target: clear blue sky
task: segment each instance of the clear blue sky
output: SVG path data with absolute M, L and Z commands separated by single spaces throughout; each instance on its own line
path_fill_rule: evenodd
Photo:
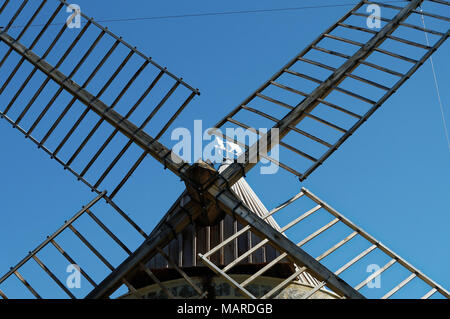
M 428 61 L 402 88 L 329 159 L 303 183 L 283 171 L 273 176 L 261 176 L 252 172 L 247 180 L 269 209 L 298 192 L 303 185 L 320 197 L 446 288 L 450 289 L 450 231 L 450 154 L 445 137 L 430 65 Z M 203 119 L 206 127 L 213 125 L 350 8 L 350 6 L 276 12 L 105 23 L 110 29 L 201 91 L 186 111 L 185 126 L 194 119 Z M 11 127 L 4 120 L 0 122 L 1 153 L 0 162 L 2 181 L 0 185 L 0 273 L 4 273 L 94 196 L 89 190 Z M 98 20 L 291 7 L 317 5 L 358 3 L 352 0 L 290 1 L 285 0 L 231 1 L 97 1 L 77 0 L 83 11 Z M 117 203 L 149 233 L 184 188 L 182 183 L 168 171 L 161 174 L 162 168 L 153 161 L 149 161 L 130 181 L 117 198 Z M 450 72 L 448 60 L 450 50 L 448 42 L 433 56 L 448 122 L 450 122 Z M 0 109 L 4 109 L 5 99 L 0 96 Z M 0 57 L 6 51 L 3 44 L 0 48 Z M 0 81 L 4 81 L 6 74 L 2 73 Z

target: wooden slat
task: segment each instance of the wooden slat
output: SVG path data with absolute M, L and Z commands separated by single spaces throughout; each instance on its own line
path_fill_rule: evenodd
M 33 255 L 33 258 L 38 264 L 53 280 L 71 299 L 76 299 L 75 297 L 65 285 L 52 273 L 36 255 Z
M 339 242 L 322 254 L 316 258 L 319 261 L 323 259 L 341 247 L 353 238 L 358 234 L 355 230 L 354 232 L 353 232 L 345 238 Z
M 338 220 L 340 219 L 336 218 L 320 228 L 314 232 L 298 243 L 299 248 L 300 247 L 304 245 L 322 233 L 340 221 Z
M 322 206 L 318 205 L 303 214 L 294 220 L 290 222 L 279 231 L 282 233 L 283 233 L 306 218 L 314 213 L 320 209 L 321 207 Z
M 437 292 L 437 289 L 435 288 L 433 288 L 425 294 L 421 299 L 428 299 Z
M 339 275 L 340 274 L 358 261 L 377 248 L 377 246 L 376 245 L 372 245 L 367 249 L 348 262 L 334 273 L 337 275 Z
M 114 270 L 114 268 L 106 259 L 103 255 L 101 255 L 99 251 L 82 235 L 81 234 L 71 223 L 68 227 L 90 250 L 107 266 L 110 270 Z
M 321 282 L 312 289 L 302 296 L 301 299 L 308 299 L 315 294 L 315 293 L 326 285 L 326 282 Z
M 283 259 L 287 257 L 287 253 L 283 253 L 281 254 L 251 276 L 241 283 L 241 286 L 244 287 L 251 283 L 252 282 L 257 278 L 270 269 Z
M 371 67 L 389 74 L 401 77 L 403 76 L 403 74 L 394 70 L 389 69 L 367 61 L 362 60 L 364 61 L 360 61 L 361 64 Z M 342 58 L 348 59 L 352 57 L 351 56 L 338 52 L 330 50 L 317 46 L 313 46 L 313 49 L 332 55 L 338 56 Z
M 60 245 L 54 240 L 51 241 L 51 242 L 56 249 L 73 265 L 80 265 L 74 261 L 68 253 L 64 251 Z M 82 267 L 79 266 L 80 272 L 88 281 L 92 286 L 96 287 L 97 285 L 93 279 L 84 271 Z
M 249 249 L 242 254 L 232 262 L 222 269 L 223 272 L 227 272 L 228 271 L 235 266 L 240 262 L 252 254 L 256 251 L 261 248 L 266 244 L 268 243 L 268 240 L 267 239 L 263 239 L 263 240 L 250 249 Z
M 389 298 L 397 292 L 408 283 L 417 276 L 415 275 L 417 274 L 413 273 L 404 280 L 398 285 L 395 287 L 381 298 L 382 299 L 387 299 Z
M 381 268 L 369 276 L 359 284 L 356 286 L 355 287 L 356 290 L 359 290 L 372 280 L 380 275 L 386 270 L 396 263 L 396 261 L 395 259 L 391 259 L 390 261 Z
M 42 299 L 42 298 L 34 289 L 23 277 L 17 270 L 13 272 L 16 276 L 30 292 L 38 299 Z

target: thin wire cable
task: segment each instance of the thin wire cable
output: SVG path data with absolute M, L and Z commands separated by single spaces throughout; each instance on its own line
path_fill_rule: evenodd
M 345 4 L 323 5 L 310 6 L 294 7 L 282 8 L 266 9 L 252 10 L 232 11 L 214 12 L 206 13 L 186 14 L 178 15 L 156 16 L 148 17 L 126 18 L 107 19 L 95 20 L 100 23 L 111 22 L 119 22 L 140 21 L 153 20 L 170 19 L 211 16 L 243 14 L 262 13 L 280 12 L 287 11 L 294 11 L 312 9 L 334 8 L 338 7 L 353 6 L 356 4 L 354 3 L 347 3 Z M 386 3 L 393 3 L 406 2 L 409 0 L 395 0 L 391 1 L 386 1 Z M 20 28 L 25 27 L 22 25 L 17 25 L 15 26 L 11 26 L 11 28 Z M 29 27 L 33 27 L 44 26 L 40 24 L 34 24 Z M 60 23 L 56 23 L 50 25 L 54 26 L 59 25 L 63 25 L 64 22 Z
M 440 91 L 436 74 L 433 58 L 434 57 L 430 56 L 430 64 L 431 64 L 434 81 L 437 95 L 441 113 L 444 129 L 445 134 L 449 150 L 450 150 L 450 142 L 445 115 L 443 103 L 441 98 Z M 423 12 L 422 8 L 420 8 L 422 24 L 425 30 L 426 26 L 423 14 L 421 13 Z M 429 38 L 426 32 L 424 32 L 426 40 L 427 45 L 430 46 L 430 43 Z

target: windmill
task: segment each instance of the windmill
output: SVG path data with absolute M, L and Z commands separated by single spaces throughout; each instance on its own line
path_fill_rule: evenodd
M 448 38 L 448 17 L 442 15 L 449 7 L 450 3 L 442 0 L 414 0 L 395 5 L 372 1 L 361 1 L 288 63 L 215 126 L 210 133 L 241 146 L 245 151 L 231 162 L 218 168 L 207 162 L 199 161 L 191 165 L 162 143 L 162 138 L 199 91 L 90 18 L 82 14 L 83 26 L 76 34 L 67 34 L 68 24 L 63 24 L 47 45 L 39 41 L 48 36 L 50 26 L 69 4 L 65 1 L 23 1 L 16 3 L 6 0 L 0 7 L 0 41 L 7 52 L 0 60 L 1 68 L 9 58 L 19 57 L 0 89 L 2 107 L 0 116 L 93 191 L 97 196 L 86 205 L 0 279 L 0 296 L 7 299 L 8 291 L 1 286 L 11 279 L 18 280 L 28 292 L 37 298 L 43 297 L 22 272 L 22 268 L 33 262 L 70 298 L 76 298 L 74 291 L 65 286 L 63 277 L 39 256 L 44 249 L 52 248 L 71 264 L 77 266 L 81 275 L 93 286 L 86 298 L 108 298 L 124 285 L 129 291 L 121 297 L 176 298 L 212 298 L 216 297 L 273 298 L 364 298 L 363 288 L 395 267 L 401 267 L 403 277 L 388 276 L 387 291 L 378 297 L 388 298 L 407 288 L 412 281 L 420 281 L 426 288 L 422 298 L 440 295 L 449 299 L 450 293 L 305 188 L 272 210 L 266 208 L 245 180 L 245 175 L 263 159 L 273 163 L 304 180 L 344 143 Z M 149 155 L 181 179 L 187 188 L 149 235 L 114 202 L 114 198 L 142 162 Z M 100 228 L 127 256 L 116 267 L 87 238 L 76 226 L 76 221 L 85 216 Z M 88 266 L 75 259 L 59 241 L 64 232 L 71 232 L 78 240 L 76 247 L 83 245 L 111 271 L 98 283 L 87 270 Z M 134 252 L 94 212 L 102 201 L 142 238 L 143 242 Z M 353 286 L 342 278 L 351 270 L 359 269 L 365 258 L 374 254 L 381 254 L 387 262 Z M 327 222 L 297 243 L 289 238 L 289 232 L 317 214 L 326 214 Z M 318 257 L 309 253 L 304 247 L 339 225 L 346 235 L 322 249 Z M 338 260 L 339 267 L 333 272 L 326 260 L 358 239 L 369 245 L 348 260 Z M 299 201 L 306 201 L 313 206 L 281 227 L 275 217 Z M 251 130 L 257 137 L 257 142 L 247 144 L 219 131 L 228 124 Z M 368 28 L 365 23 L 369 15 L 365 8 L 374 4 L 387 9 L 392 16 L 380 18 L 382 24 L 379 29 Z M 121 160 L 135 147 L 141 151 L 120 179 L 112 182 L 107 179 Z M 300 168 L 280 162 L 269 154 L 277 146 L 291 152 Z M 26 32 L 47 5 L 52 12 L 36 35 L 30 36 Z M 441 24 L 442 31 L 414 24 L 409 19 L 426 16 Z M 11 27 L 20 15 L 26 15 L 29 22 L 13 37 Z M 402 71 L 378 62 L 377 55 L 387 56 L 397 65 L 407 65 Z M 98 177 L 89 174 L 106 152 L 107 158 Z M 340 116 L 324 118 L 316 113 L 321 108 L 333 109 Z M 253 129 L 260 120 L 268 121 L 273 129 L 266 132 Z M 94 125 L 88 130 L 81 130 L 81 123 L 88 117 L 95 118 Z M 24 105 L 16 104 L 23 91 L 34 90 Z M 74 108 L 78 110 L 75 121 L 66 126 L 65 121 Z M 94 137 L 103 126 L 112 129 L 100 140 Z M 347 128 L 337 123 L 345 115 L 354 120 Z M 241 116 L 244 111 L 254 116 L 254 123 L 244 123 Z M 426 44 L 420 43 L 418 36 L 425 33 L 434 40 Z M 318 67 L 323 73 L 308 73 L 305 65 Z M 91 84 L 96 76 L 106 80 L 98 88 Z M 106 150 L 113 144 L 117 152 L 110 158 Z M 126 137 L 126 144 L 114 144 L 117 136 Z M 413 39 L 403 37 L 405 30 L 417 33 Z M 366 85 L 366 90 L 356 89 L 349 81 Z M 66 60 L 76 49 L 77 63 Z M 79 142 L 71 142 L 74 134 L 83 134 Z M 110 87 L 114 88 L 115 96 L 104 95 Z M 85 166 L 73 166 L 82 156 Z M 111 62 L 117 52 L 122 52 L 122 58 Z M 359 111 L 348 107 L 357 100 Z M 333 129 L 337 134 L 324 134 L 325 129 Z M 61 50 L 61 38 L 69 45 Z M 31 66 L 31 71 L 21 71 L 24 65 Z M 88 147 L 94 138 L 98 147 Z M 55 145 L 48 143 L 53 137 L 58 139 Z M 312 133 L 311 121 L 317 125 Z M 133 73 L 126 68 L 134 66 Z M 139 84 L 139 90 L 130 90 Z M 104 190 L 106 180 L 109 192 Z M 113 66 L 109 73 L 104 69 Z

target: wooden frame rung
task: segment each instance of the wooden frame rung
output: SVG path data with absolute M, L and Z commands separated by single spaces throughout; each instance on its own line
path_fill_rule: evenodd
M 33 255 L 32 257 L 38 264 L 53 280 L 71 299 L 76 299 L 75 297 L 70 291 L 51 271 L 37 256 L 38 255 Z
M 273 103 L 286 108 L 290 110 L 292 110 L 294 107 L 285 103 L 270 97 L 265 95 L 261 93 L 257 93 L 256 96 Z
M 202 255 L 205 258 L 207 258 L 231 242 L 238 237 L 251 229 L 252 228 L 248 225 L 247 225 L 237 232 L 231 236 L 224 240 L 219 244 L 214 247 L 206 253 Z
M 67 252 L 65 252 L 62 248 L 55 240 L 51 240 L 52 245 L 70 262 L 70 264 L 74 265 L 78 265 Z M 86 278 L 89 283 L 94 287 L 98 286 L 97 285 L 93 279 L 85 272 L 81 266 L 79 266 L 80 272 L 83 276 L 85 278 Z
M 401 73 L 378 65 L 361 59 L 360 63 L 367 66 L 377 69 L 386 73 L 400 77 L 401 77 L 405 76 Z M 341 57 L 342 58 L 349 59 L 350 57 L 351 56 L 335 51 L 334 51 L 317 46 L 312 46 L 312 50 L 313 49 L 329 54 Z
M 249 284 L 255 280 L 257 278 L 270 269 L 276 264 L 282 260 L 287 257 L 287 253 L 283 253 L 281 254 L 255 273 L 240 284 L 243 287 L 247 286 Z
M 335 68 L 322 63 L 309 59 L 303 57 L 299 57 L 298 60 L 309 64 L 314 65 L 327 70 L 331 71 L 335 71 L 337 69 Z
M 148 237 L 144 230 L 137 225 L 122 209 L 120 209 L 110 197 L 106 196 L 104 198 L 107 203 L 122 217 L 144 238 L 147 239 Z
M 408 283 L 412 280 L 417 276 L 415 273 L 412 273 L 404 280 L 390 291 L 384 295 L 381 299 L 387 299 L 389 298 L 396 293 Z
M 362 47 L 364 44 L 360 42 L 352 40 L 342 37 L 329 34 L 324 34 L 324 37 L 339 41 L 350 44 L 357 46 Z
M 393 57 L 396 58 L 409 62 L 415 64 L 419 62 L 418 60 L 407 57 L 390 51 L 379 48 L 376 48 L 373 50 Z
M 134 293 L 138 290 L 124 278 L 122 280 L 123 284 L 125 284 L 129 290 L 130 292 Z
M 342 112 L 355 118 L 360 119 L 362 118 L 362 116 L 337 105 L 322 99 L 317 99 L 318 102 L 325 105 L 335 109 Z M 332 147 L 331 143 L 330 145 L 329 143 L 329 147 Z
M 90 250 L 105 264 L 111 271 L 114 270 L 114 267 L 108 262 L 104 256 L 100 254 L 100 253 L 75 227 L 71 224 L 69 224 L 68 227 L 89 249 Z
M 302 174 L 294 169 L 276 160 L 270 156 L 259 151 L 258 156 L 264 158 L 273 163 L 288 171 L 297 176 L 301 176 Z M 216 135 L 238 145 L 246 150 L 250 148 L 249 146 L 245 144 L 235 140 L 228 136 L 223 134 L 216 130 L 214 130 L 210 133 Z M 313 161 L 309 155 L 305 153 L 305 158 L 309 159 Z
M 305 112 L 304 114 L 308 117 L 332 128 L 343 133 L 345 133 L 348 131 L 336 125 L 319 117 L 314 115 L 310 113 Z
M 428 50 L 432 49 L 432 47 L 427 45 L 422 44 L 417 42 L 412 41 L 399 37 L 391 35 L 388 35 L 387 38 L 403 43 L 420 48 Z
M 169 120 L 165 125 L 155 137 L 155 140 L 157 140 L 161 138 L 162 136 L 179 115 L 192 100 L 197 94 L 196 92 L 192 92 L 185 101 L 177 110 L 172 116 Z
M 355 93 L 351 91 L 335 86 L 334 88 L 335 90 L 345 94 L 352 97 L 360 100 L 371 105 L 375 105 L 376 103 L 376 102 L 372 100 Z
M 296 245 L 300 247 L 301 247 L 310 241 L 318 236 L 322 233 L 330 228 L 340 221 L 338 220 L 340 219 L 336 218 L 331 221 L 314 232 L 305 238 Z
M 326 285 L 326 282 L 324 281 L 322 281 L 312 289 L 302 296 L 300 299 L 309 299 L 311 297 L 318 291 Z
M 42 299 L 42 298 L 35 290 L 24 278 L 19 272 L 17 269 L 15 272 L 14 270 L 14 274 L 22 283 L 37 299 Z
M 441 32 L 430 29 L 425 28 L 408 23 L 402 22 L 400 22 L 399 25 L 409 28 L 415 29 L 421 31 L 432 34 L 440 36 L 444 36 L 445 34 Z M 357 16 L 366 17 L 364 18 L 370 17 L 370 15 L 363 13 L 358 12 L 354 12 L 353 15 Z M 382 17 L 378 18 L 382 21 L 386 22 L 390 22 L 391 20 Z
M 422 299 L 428 299 L 438 291 L 436 288 L 432 288 L 431 290 L 426 293 L 423 297 L 420 298 Z
M 386 270 L 396 263 L 397 261 L 396 259 L 392 259 L 381 268 L 375 272 L 373 273 L 360 283 L 354 287 L 355 290 L 359 290 L 363 287 L 365 286 L 372 280 L 380 275 Z
M 367 79 L 353 74 L 351 73 L 347 73 L 345 74 L 349 77 L 360 81 L 376 87 L 387 91 L 389 90 L 389 88 L 376 82 Z M 300 56 L 299 60 L 331 71 L 335 71 L 336 69 L 332 67 L 322 63 L 308 59 L 301 57 Z M 352 96 L 356 96 L 361 99 L 361 98 L 365 100 L 366 101 L 371 101 L 367 99 L 355 94 L 351 92 Z
M 435 2 L 436 3 L 445 5 L 450 6 L 450 2 L 443 0 L 427 0 L 433 2 Z
M 319 261 L 325 258 L 329 255 L 334 252 L 348 242 L 358 234 L 359 233 L 355 231 L 353 232 L 345 238 L 323 253 L 315 259 Z
M 370 29 L 358 26 L 356 26 L 346 23 L 339 23 L 338 25 L 342 27 L 354 30 L 361 31 L 368 33 L 375 34 L 379 32 L 371 29 Z
M 9 29 L 13 24 L 15 20 L 16 20 L 20 13 L 21 13 L 28 2 L 28 0 L 22 0 L 22 1 L 19 7 L 14 14 L 6 26 L 1 30 L 2 32 L 5 31 L 5 32 L 9 30 Z
M 308 75 L 295 71 L 288 69 L 284 69 L 284 72 L 287 73 L 303 78 L 316 83 L 321 84 L 322 82 L 322 81 L 318 79 Z
M 377 246 L 376 245 L 372 245 L 347 263 L 335 272 L 335 275 L 339 275 L 351 266 L 367 255 L 371 252 L 377 248 Z
M 284 142 L 280 141 L 279 145 L 286 148 L 287 149 L 296 153 L 299 155 L 308 159 L 311 161 L 315 162 L 317 159 L 306 153 Z M 232 118 L 227 118 L 227 121 L 236 125 L 242 128 L 249 130 L 253 132 L 259 136 L 264 136 L 259 131 L 247 125 Z
M 275 81 L 270 81 L 270 84 L 278 87 L 284 89 L 293 93 L 295 93 L 304 97 L 307 97 L 308 95 L 307 93 L 297 90 L 288 86 L 282 84 Z
M 320 207 L 322 206 L 318 205 L 303 214 L 292 221 L 285 226 L 280 229 L 280 233 L 283 233 L 291 228 L 306 218 L 314 213 L 320 209 L 322 208 Z
M 110 230 L 92 211 L 88 209 L 86 212 L 101 229 L 106 232 L 111 239 L 115 242 L 129 255 L 133 254 L 132 253 L 130 249 Z
M 419 11 L 415 10 L 413 12 L 417 14 L 426 16 L 441 20 L 446 21 L 450 21 L 450 18 L 443 16 L 432 13 L 427 12 L 423 11 Z
M 264 220 L 281 210 L 293 203 L 305 195 L 303 192 L 304 191 L 301 191 L 295 195 L 291 198 L 284 202 L 268 212 L 268 213 L 263 216 L 262 219 Z
M 0 9 L 0 15 L 2 13 L 8 4 L 10 0 L 5 0 L 1 8 Z
M 289 129 L 310 139 L 330 148 L 333 146 L 329 143 L 311 134 L 297 128 L 297 127 L 293 126 L 289 126 Z M 244 105 L 240 107 L 243 109 L 264 117 L 276 123 L 279 121 L 279 120 L 259 110 Z M 329 102 L 325 102 L 324 104 L 328 103 Z
M 376 1 L 362 0 L 367 4 L 375 4 L 381 7 L 389 8 L 392 9 L 399 10 L 399 11 L 403 9 L 403 7 L 401 7 L 385 3 L 383 3 Z
M 267 239 L 265 239 L 261 241 L 260 242 L 250 249 L 246 251 L 241 255 L 223 268 L 222 271 L 225 273 L 247 257 L 251 255 L 256 251 L 263 247 L 263 246 L 269 242 L 269 240 Z

